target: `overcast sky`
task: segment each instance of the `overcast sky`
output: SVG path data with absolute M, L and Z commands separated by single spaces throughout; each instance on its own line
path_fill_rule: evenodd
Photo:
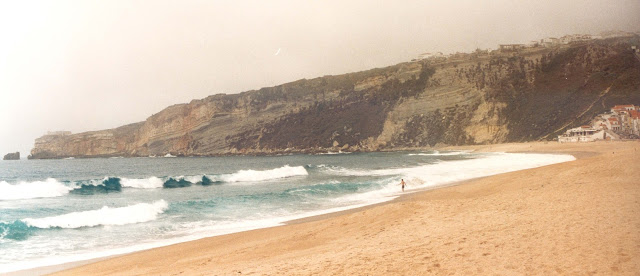
M 424 52 L 443 52 L 470 51 L 476 48 L 495 48 L 500 43 L 525 43 L 533 39 L 577 33 L 597 33 L 608 30 L 640 31 L 640 1 L 617 0 L 587 1 L 540 0 L 528 1 L 454 1 L 319 1 L 155 1 L 48 1 L 0 0 L 0 156 L 8 152 L 21 151 L 23 158 L 27 156 L 36 138 L 50 130 L 68 130 L 78 132 L 109 128 L 140 121 L 168 106 L 219 93 L 235 93 L 307 78 L 358 71 L 408 61 Z

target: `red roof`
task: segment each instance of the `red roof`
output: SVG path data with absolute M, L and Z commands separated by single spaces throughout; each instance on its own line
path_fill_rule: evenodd
M 614 109 L 622 109 L 630 107 L 632 108 L 635 106 L 633 105 L 617 105 L 612 108 Z
M 628 108 L 632 109 L 632 110 L 637 108 L 633 105 L 615 105 L 612 109 L 612 110 L 617 111 L 622 111 L 627 109 Z
M 614 117 L 611 117 L 607 119 L 611 122 L 615 122 L 613 121 L 617 122 L 618 120 L 618 119 Z
M 636 110 L 631 110 L 630 113 L 630 117 L 634 119 L 640 119 L 640 112 L 639 112 Z

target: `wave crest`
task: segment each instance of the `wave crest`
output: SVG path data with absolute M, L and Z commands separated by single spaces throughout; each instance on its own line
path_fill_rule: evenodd
M 88 184 L 84 183 L 80 183 L 80 187 L 74 189 L 70 192 L 74 194 L 91 195 L 97 193 L 101 193 L 120 192 L 122 187 L 121 183 L 119 178 L 111 177 L 105 177 L 102 181 L 98 181 L 92 180 Z
M 446 156 L 465 155 L 470 153 L 473 151 L 469 150 L 453 151 L 442 152 L 435 150 L 431 153 L 416 153 L 408 154 L 408 156 Z
M 49 178 L 44 181 L 38 181 L 28 182 L 22 181 L 16 184 L 10 184 L 4 181 L 0 181 L 0 200 L 12 200 L 25 199 L 42 198 L 63 196 L 69 193 L 74 188 L 65 185 L 53 178 Z
M 58 216 L 39 218 L 35 219 L 31 218 L 21 220 L 29 226 L 35 227 L 43 229 L 50 228 L 70 228 L 93 227 L 103 225 L 123 225 L 151 221 L 156 220 L 158 215 L 164 212 L 168 208 L 168 204 L 165 200 L 161 200 L 151 203 L 140 203 L 124 207 L 112 208 L 105 206 L 100 209 L 80 212 L 74 212 Z
M 27 182 L 23 181 L 16 184 L 11 184 L 5 181 L 0 181 L 0 200 L 14 200 L 53 197 L 63 196 L 70 193 L 82 195 L 91 195 L 99 193 L 104 193 L 119 192 L 124 188 L 152 189 L 161 188 L 176 188 L 187 187 L 196 184 L 207 186 L 224 182 L 252 182 L 265 181 L 297 176 L 307 176 L 309 172 L 302 166 L 297 166 L 293 167 L 286 165 L 279 168 L 268 170 L 240 170 L 235 173 L 216 175 L 174 176 L 161 178 L 153 176 L 148 178 L 138 179 L 133 179 L 121 177 L 106 177 L 102 179 L 85 180 L 67 183 L 59 181 L 53 178 L 49 178 L 43 181 L 37 181 Z
M 164 181 L 163 180 L 159 178 L 154 176 L 155 177 L 151 177 L 144 179 L 135 179 L 121 178 L 120 182 L 122 186 L 123 187 L 136 188 L 147 189 L 162 188 L 164 183 Z
M 307 170 L 303 166 L 299 166 L 291 167 L 288 165 L 275 169 L 258 171 L 259 170 L 241 170 L 237 172 L 232 174 L 228 174 L 213 176 L 209 177 L 214 181 L 231 182 L 254 182 L 261 181 L 272 180 L 296 176 L 307 176 L 308 174 Z

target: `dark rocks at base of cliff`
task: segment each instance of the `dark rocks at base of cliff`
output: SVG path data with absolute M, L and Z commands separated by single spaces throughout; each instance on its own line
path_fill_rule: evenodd
M 14 153 L 10 153 L 6 154 L 3 158 L 3 160 L 20 160 L 20 152 L 16 152 Z

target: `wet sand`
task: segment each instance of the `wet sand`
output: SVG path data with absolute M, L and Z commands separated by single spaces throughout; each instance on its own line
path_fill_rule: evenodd
M 579 144 L 537 143 L 493 145 L 455 148 L 484 151 L 568 153 L 578 157 L 575 161 L 466 181 L 454 186 L 411 194 L 388 203 L 310 219 L 282 226 L 203 239 L 124 255 L 59 272 L 54 275 L 248 275 L 413 275 L 436 274 L 570 274 L 637 275 L 640 270 L 640 142 L 599 142 Z

